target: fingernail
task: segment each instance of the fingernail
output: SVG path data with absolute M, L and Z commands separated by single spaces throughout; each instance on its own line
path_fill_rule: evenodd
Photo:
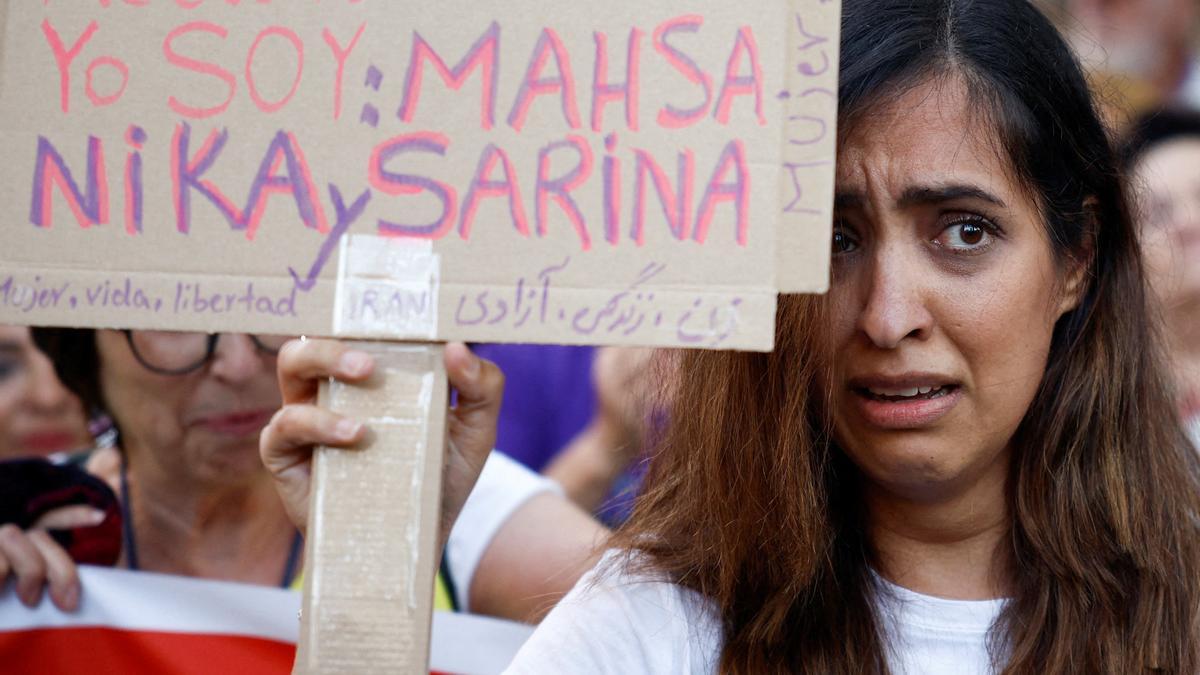
M 64 592 L 61 599 L 62 607 L 67 610 L 73 610 L 77 608 L 79 599 L 79 588 L 74 585 L 70 585 Z
M 107 517 L 107 512 L 99 509 L 92 509 L 88 516 L 88 522 L 92 525 L 98 525 L 103 522 Z
M 478 376 L 481 369 L 481 363 L 479 358 L 472 353 L 471 353 L 464 373 L 470 378 L 474 378 Z
M 18 594 L 21 601 L 24 605 L 30 608 L 36 607 L 39 602 L 41 594 L 41 587 L 35 587 L 35 588 L 24 590 Z
M 340 360 L 340 368 L 343 373 L 350 376 L 357 376 L 365 374 L 371 366 L 372 360 L 368 354 L 360 351 L 351 351 L 344 354 Z
M 354 439 L 357 435 L 362 427 L 361 423 L 351 419 L 342 419 L 337 424 L 335 430 L 335 435 L 342 440 L 349 441 Z

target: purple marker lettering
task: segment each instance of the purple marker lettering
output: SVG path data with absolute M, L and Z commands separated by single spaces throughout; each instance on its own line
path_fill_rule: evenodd
M 727 64 L 725 77 L 715 110 L 715 118 L 723 125 L 728 125 L 733 97 L 740 95 L 754 95 L 756 117 L 760 126 L 766 126 L 766 121 L 763 109 L 763 76 L 759 60 L 757 47 L 752 31 L 747 25 L 739 29 Z M 751 74 L 747 76 L 738 75 L 744 51 L 750 64 Z
M 640 92 L 640 47 L 643 34 L 638 28 L 631 28 L 628 38 L 626 60 L 626 78 L 622 84 L 608 83 L 608 61 L 607 34 L 602 32 L 593 33 L 595 44 L 595 61 L 593 77 L 593 90 L 591 114 L 591 126 L 593 131 L 600 132 L 602 128 L 603 112 L 606 105 L 618 101 L 624 102 L 626 128 L 632 131 L 638 131 L 638 107 Z
M 472 227 L 480 201 L 486 198 L 507 197 L 510 217 L 517 232 L 525 237 L 531 235 L 513 164 L 504 150 L 493 144 L 489 144 L 482 152 L 475 174 L 463 203 L 462 213 L 459 225 L 459 234 L 462 239 L 469 240 Z M 504 176 L 503 180 L 492 180 L 491 175 L 498 162 L 503 169 Z
M 239 228 L 239 215 L 229 199 L 212 182 L 202 178 L 203 174 L 212 167 L 228 140 L 228 129 L 213 130 L 193 159 L 190 154 L 190 126 L 186 123 L 180 123 L 173 134 L 171 156 L 173 199 L 175 209 L 177 231 L 186 234 L 190 232 L 191 194 L 193 190 L 204 196 L 220 211 L 232 228 Z
M 62 157 L 52 143 L 44 136 L 39 135 L 33 180 L 30 218 L 31 224 L 48 229 L 53 223 L 52 205 L 53 189 L 56 184 L 80 226 L 86 228 L 94 224 L 108 223 L 108 185 L 105 167 L 102 139 L 90 135 L 88 141 L 86 190 L 81 191 Z
M 655 49 L 678 71 L 691 82 L 701 87 L 704 94 L 703 102 L 690 109 L 679 109 L 667 103 L 659 112 L 657 119 L 659 126 L 670 129 L 677 129 L 697 123 L 706 115 L 712 100 L 712 77 L 700 68 L 692 58 L 668 42 L 667 38 L 676 33 L 697 33 L 703 23 L 703 18 L 696 15 L 685 15 L 665 21 L 656 28 L 653 37 Z
M 294 135 L 285 131 L 278 131 L 264 155 L 249 193 L 246 206 L 242 211 L 237 229 L 244 229 L 248 240 L 253 240 L 263 217 L 269 197 L 278 194 L 290 194 L 293 198 L 302 221 L 309 227 L 322 232 L 328 232 L 328 227 L 323 210 L 316 198 L 316 192 L 307 163 Z M 287 164 L 287 177 L 275 175 L 281 164 Z
M 615 245 L 619 242 L 620 226 L 619 217 L 621 196 L 620 183 L 621 176 L 620 169 L 620 161 L 614 154 L 617 138 L 615 133 L 608 135 L 605 139 L 606 154 L 603 160 L 603 207 L 605 238 L 610 244 Z
M 732 202 L 736 212 L 736 240 L 739 246 L 748 244 L 750 177 L 746 161 L 744 146 L 741 140 L 735 140 L 727 144 L 718 162 L 700 205 L 693 239 L 702 245 L 706 239 L 715 208 L 718 202 Z M 736 174 L 732 181 L 726 180 L 726 175 L 731 170 Z
M 691 208 L 694 177 L 694 157 L 691 149 L 678 153 L 676 191 L 672 192 L 670 184 L 663 170 L 649 153 L 635 148 L 635 168 L 633 220 L 631 235 L 639 246 L 644 244 L 647 175 L 651 178 L 670 231 L 677 240 L 685 240 L 689 234 L 689 217 Z
M 323 243 L 306 277 L 302 280 L 294 269 L 289 266 L 288 270 L 293 279 L 295 288 L 307 292 L 314 286 L 325 264 L 342 237 L 362 214 L 372 195 L 369 189 L 363 191 L 348 208 L 339 189 L 332 182 L 328 187 L 335 214 L 335 225 Z
M 556 32 L 549 28 L 544 28 L 535 47 L 516 99 L 508 117 L 508 124 L 519 133 L 523 127 L 530 105 L 535 97 L 558 92 L 560 96 L 562 111 L 565 120 L 571 129 L 580 129 L 580 123 L 575 91 L 575 83 L 568 53 Z M 543 78 L 539 77 L 550 55 L 554 57 L 558 73 L 557 77 Z
M 410 152 L 429 153 L 444 157 L 449 144 L 448 138 L 441 134 L 423 132 L 397 136 L 382 142 L 373 150 L 368 169 L 371 185 L 385 194 L 396 196 L 418 194 L 424 191 L 433 194 L 442 204 L 442 213 L 438 220 L 428 224 L 418 225 L 397 223 L 379 219 L 377 224 L 378 230 L 382 235 L 435 239 L 443 237 L 454 225 L 457 205 L 457 195 L 452 186 L 424 176 L 392 172 L 384 168 L 387 163 L 399 155 Z
M 448 67 L 441 57 L 417 31 L 413 31 L 413 44 L 404 86 L 404 93 L 398 116 L 406 123 L 411 123 L 415 114 L 421 90 L 424 69 L 423 64 L 427 62 L 432 64 L 446 86 L 458 92 L 474 68 L 480 67 L 482 71 L 481 126 L 486 130 L 493 128 L 495 117 L 495 102 L 498 83 L 497 72 L 500 56 L 500 26 L 494 20 L 453 68 Z
M 590 177 L 592 165 L 592 152 L 587 142 L 579 136 L 569 136 L 566 140 L 552 143 L 541 149 L 538 156 L 538 170 L 535 194 L 537 233 L 543 237 L 547 235 L 548 205 L 550 198 L 555 200 L 566 214 L 581 241 L 582 249 L 586 251 L 591 248 L 591 241 L 583 214 L 569 193 Z M 565 148 L 572 148 L 579 154 L 579 160 L 574 168 L 554 180 L 549 177 L 550 156 L 554 151 Z
M 142 164 L 141 150 L 146 140 L 146 133 L 141 127 L 134 125 L 129 128 L 126 135 L 126 140 L 131 149 L 127 154 L 125 166 L 125 202 L 124 207 L 125 227 L 128 234 L 140 234 L 142 230 L 143 205 Z
M 366 23 L 362 23 L 359 27 L 347 46 L 343 48 L 329 29 L 325 28 L 322 33 L 323 38 L 329 48 L 336 63 L 333 97 L 333 120 L 340 119 L 342 108 L 343 85 L 346 61 L 357 45 L 366 27 Z

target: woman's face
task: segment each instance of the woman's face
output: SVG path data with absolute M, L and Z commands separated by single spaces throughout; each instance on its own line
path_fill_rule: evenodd
M 37 455 L 88 448 L 92 443 L 83 409 L 79 399 L 63 386 L 56 376 L 52 362 L 33 344 L 29 329 L 24 327 L 0 326 L 0 459 Z
M 1165 142 L 1148 150 L 1134 168 L 1134 177 L 1142 191 L 1139 201 L 1144 248 L 1153 287 L 1169 310 L 1200 302 L 1200 137 L 1188 137 Z
M 1059 274 L 1036 203 L 1012 177 L 1001 147 L 989 134 L 985 116 L 971 113 L 962 84 L 952 78 L 916 87 L 865 117 L 838 150 L 833 284 L 831 290 L 836 348 L 834 416 L 836 440 L 873 485 L 910 500 L 928 501 L 961 495 L 982 480 L 1002 480 L 1007 471 L 1010 440 L 1031 403 L 1044 373 L 1054 323 L 1072 305 L 1064 300 L 1067 281 Z
M 275 358 L 258 350 L 246 335 L 221 335 L 212 361 L 187 375 L 160 375 L 149 370 L 137 361 L 124 334 L 117 331 L 97 331 L 96 338 L 100 364 L 100 384 L 106 405 L 121 432 L 121 443 L 133 462 L 143 462 L 160 474 L 212 485 L 229 485 L 256 480 L 263 471 L 257 450 L 259 433 L 282 403 L 276 380 Z

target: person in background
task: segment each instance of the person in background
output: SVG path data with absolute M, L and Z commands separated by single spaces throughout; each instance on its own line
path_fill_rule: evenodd
M 1172 104 L 1200 106 L 1200 56 L 1197 52 L 1197 36 L 1200 29 L 1200 4 L 1193 0 L 1045 0 L 1072 47 L 1081 60 L 1106 109 L 1106 117 L 1117 128 L 1123 128 L 1129 120 L 1145 111 Z
M 1126 170 L 1132 178 L 1142 235 L 1143 247 L 1152 286 L 1160 300 L 1183 419 L 1196 446 L 1200 450 L 1200 110 L 1168 109 L 1147 114 L 1134 123 L 1126 139 L 1124 161 Z
M 138 570 L 293 588 L 303 566 L 302 537 L 289 518 L 259 455 L 260 432 L 274 418 L 272 441 L 285 443 L 295 430 L 320 428 L 331 445 L 355 444 L 363 433 L 361 427 L 322 428 L 322 411 L 312 405 L 319 380 L 333 375 L 355 383 L 369 377 L 373 364 L 367 355 L 345 349 L 335 353 L 318 341 L 292 341 L 285 350 L 286 337 L 143 331 L 36 329 L 40 346 L 53 357 L 61 378 L 91 407 L 107 412 L 119 433 L 116 447 L 94 452 L 85 465 L 115 491 L 122 512 L 123 540 L 117 566 Z M 442 586 L 441 609 L 456 599 L 467 609 L 518 620 L 535 620 L 548 609 L 546 601 L 564 593 L 584 569 L 564 574 L 559 550 L 568 550 L 570 560 L 585 561 L 603 529 L 555 492 L 552 484 L 498 455 L 489 458 L 504 379 L 499 370 L 458 344 L 446 349 L 447 372 L 459 402 L 448 414 L 449 448 L 444 490 L 446 566 L 452 581 Z M 0 528 L 0 576 L 14 576 L 16 592 L 27 605 L 37 604 L 45 586 L 55 604 L 64 609 L 76 607 L 80 593 L 76 571 L 68 556 L 37 529 L 27 532 L 8 525 Z M 518 569 L 503 567 L 509 545 L 531 552 L 534 558 Z M 527 536 L 548 526 L 552 522 L 564 536 L 548 539 Z M 282 401 L 297 404 L 277 416 Z M 467 500 L 479 476 L 479 489 Z
M 501 408 L 497 433 L 497 449 L 559 483 L 569 499 L 610 524 L 620 523 L 627 515 L 643 471 L 636 461 L 644 450 L 643 438 L 650 413 L 651 350 L 635 348 L 504 344 L 480 344 L 473 347 L 479 355 L 496 363 L 507 376 L 505 397 Z
M 28 456 L 46 456 L 90 447 L 93 442 L 82 403 L 57 379 L 52 362 L 34 345 L 28 327 L 0 326 L 0 460 Z

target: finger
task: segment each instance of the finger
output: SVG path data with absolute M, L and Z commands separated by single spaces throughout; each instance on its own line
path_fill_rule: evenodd
M 460 343 L 450 343 L 445 348 L 445 361 L 449 383 L 458 391 L 457 404 L 448 418 L 450 448 L 463 454 L 474 468 L 481 467 L 495 442 L 496 428 L 504 387 L 504 375 L 496 365 L 471 353 L 467 347 Z
M 304 534 L 307 528 L 309 494 L 311 486 L 311 457 L 314 444 L 344 447 L 350 447 L 361 441 L 366 432 L 362 424 L 313 405 L 293 404 L 280 410 L 264 430 L 260 438 L 260 454 L 264 464 L 271 474 L 290 520 Z
M 498 366 L 473 354 L 463 343 L 448 343 L 445 349 L 445 362 L 449 382 L 458 391 L 458 406 L 470 408 L 481 407 L 498 409 L 503 391 L 504 375 Z
M 0 552 L 8 559 L 12 573 L 16 578 L 16 592 L 22 603 L 31 608 L 37 605 L 40 600 L 46 573 L 46 564 L 41 554 L 23 531 L 14 525 L 8 524 L 0 527 Z
M 324 378 L 333 377 L 349 382 L 359 382 L 369 377 L 374 367 L 374 360 L 369 354 L 352 348 L 349 344 L 333 340 L 304 339 L 287 342 L 281 350 L 278 359 L 278 379 L 284 403 L 309 402 L 315 398 L 318 384 Z
M 74 611 L 78 606 L 81 588 L 76 565 L 64 549 L 43 530 L 31 530 L 28 534 L 29 539 L 42 556 L 46 564 L 46 579 L 51 600 L 62 611 Z
M 260 455 L 265 466 L 274 474 L 310 460 L 313 446 L 324 445 L 339 447 L 350 447 L 362 440 L 365 430 L 364 424 L 312 404 L 292 404 L 278 410 L 260 435 Z
M 107 515 L 105 511 L 96 508 L 85 504 L 77 504 L 53 509 L 42 515 L 34 524 L 34 528 L 43 529 L 71 529 L 95 526 L 103 522 Z

